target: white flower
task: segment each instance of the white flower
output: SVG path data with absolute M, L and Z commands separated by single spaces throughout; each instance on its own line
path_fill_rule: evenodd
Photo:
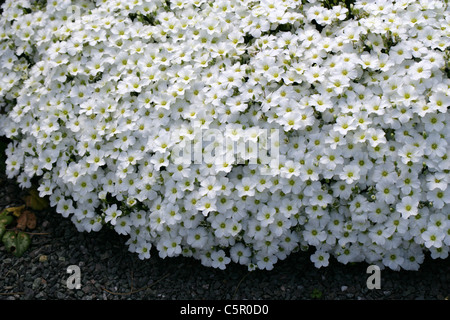
M 396 205 L 396 210 L 402 214 L 402 219 L 407 219 L 408 217 L 416 215 L 418 213 L 418 209 L 419 201 L 409 196 L 402 198 L 402 201 Z
M 251 250 L 246 246 L 242 243 L 238 243 L 236 244 L 230 248 L 230 256 L 233 262 L 238 263 L 243 265 L 247 265 L 249 263 L 251 254 Z
M 165 237 L 161 238 L 157 244 L 157 247 L 158 253 L 161 258 L 177 256 L 182 252 L 180 244 L 182 239 L 179 235 L 174 238 L 169 237 L 171 236 L 166 235 Z
M 360 178 L 360 170 L 358 166 L 353 164 L 351 166 L 350 164 L 345 166 L 344 167 L 342 171 L 339 175 L 340 178 L 348 184 L 352 184 Z
M 229 257 L 225 256 L 225 252 L 222 250 L 218 250 L 220 251 L 214 251 L 211 255 L 212 263 L 212 267 L 222 269 L 220 270 L 224 270 L 226 267 L 226 266 L 231 260 Z
M 252 196 L 256 193 L 255 192 L 256 183 L 253 178 L 246 177 L 244 178 L 243 178 L 241 182 L 234 187 L 239 191 L 239 192 L 241 195 Z
M 208 233 L 203 227 L 199 227 L 189 232 L 187 239 L 187 243 L 193 247 L 195 248 L 199 248 L 199 249 L 203 248 L 208 241 L 207 242 L 208 237 Z
M 442 246 L 442 242 L 445 236 L 445 235 L 442 230 L 442 229 L 435 226 L 430 226 L 432 227 L 427 228 L 427 230 L 422 233 L 422 237 L 425 242 L 425 246 L 428 248 L 432 247 L 439 248 Z
M 327 236 L 325 231 L 320 228 L 320 227 L 313 224 L 309 224 L 307 225 L 306 225 L 305 229 L 302 233 L 304 240 L 308 242 L 308 244 L 315 246 L 321 245 L 320 244 L 324 241 L 325 241 Z
M 387 238 L 389 238 L 395 231 L 395 226 L 391 226 L 387 227 L 386 226 L 382 224 L 377 224 L 379 225 L 375 225 L 369 229 L 369 238 L 378 245 L 383 246 Z
M 104 211 L 105 215 L 106 215 L 104 219 L 106 221 L 104 222 L 109 222 L 113 225 L 116 225 L 117 221 L 117 218 L 121 216 L 122 215 L 122 211 L 118 209 L 117 205 L 115 204 L 113 204 Z
M 83 231 L 92 232 L 90 231 L 98 232 L 102 227 L 102 218 L 98 215 L 93 217 L 84 219 L 81 221 L 82 225 L 77 225 L 77 223 L 75 220 L 75 216 L 72 217 L 72 221 L 76 224 L 79 229 L 81 227 L 84 228 L 79 231 Z
M 443 247 L 435 248 L 437 247 L 432 247 L 430 248 L 429 248 L 431 255 L 432 258 L 434 259 L 438 259 L 438 258 L 442 259 L 446 259 L 449 255 L 449 252 L 448 247 Z
M 274 264 L 278 261 L 278 258 L 276 256 L 272 255 L 259 254 L 256 256 L 257 262 L 256 261 L 258 268 L 264 270 L 264 269 L 268 270 L 272 270 L 274 268 Z
M 69 215 L 75 212 L 75 208 L 73 206 L 73 201 L 70 199 L 61 199 L 58 203 L 56 208 L 57 212 L 61 214 L 62 216 L 67 218 Z
M 256 215 L 256 217 L 260 222 L 262 227 L 266 227 L 273 223 L 275 218 L 276 212 L 277 211 L 273 208 L 268 207 L 266 206 L 262 206 L 258 211 Z
M 402 265 L 404 261 L 404 257 L 402 256 L 402 252 L 398 249 L 394 249 L 394 250 L 386 252 L 383 259 L 383 264 L 393 270 L 400 270 L 400 266 Z
M 312 254 L 310 258 L 312 262 L 313 262 L 316 268 L 319 268 L 328 266 L 330 254 L 327 252 L 319 249 L 313 254 Z
M 137 246 L 136 251 L 139 255 L 139 257 L 141 260 L 148 259 L 150 258 L 152 245 L 151 244 L 151 243 L 146 242 L 144 243 L 140 243 L 138 247 Z
M 450 203 L 450 189 L 448 188 L 447 187 L 445 191 L 438 189 L 431 190 L 426 193 L 426 199 L 431 202 L 432 202 L 434 208 L 438 209 L 442 209 L 446 204 Z
M 427 146 L 424 151 L 424 154 L 428 156 L 438 157 L 442 157 L 448 149 L 447 145 L 448 145 L 447 141 L 440 136 L 440 134 L 434 132 L 426 139 L 427 145 Z

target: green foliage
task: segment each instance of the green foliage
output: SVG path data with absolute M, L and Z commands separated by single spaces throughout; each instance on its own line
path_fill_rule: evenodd
M 13 222 L 13 217 L 10 216 L 3 213 L 1 214 L 0 215 L 0 239 L 1 239 L 6 231 L 6 226 Z
M 6 231 L 2 237 L 2 241 L 5 246 L 6 250 L 11 253 L 18 257 L 22 256 L 25 251 L 27 250 L 31 243 L 31 238 L 27 233 L 20 231 L 19 232 L 15 231 Z
M 354 17 L 353 6 L 355 0 L 322 0 L 322 3 L 325 8 L 331 9 L 335 6 L 340 5 L 345 7 L 348 9 L 348 13 L 347 18 L 350 19 Z
M 316 299 L 321 299 L 323 295 L 322 291 L 318 290 L 320 289 L 314 288 L 311 294 L 311 298 Z
M 27 207 L 28 207 L 34 210 L 39 211 L 43 210 L 49 207 L 49 205 L 48 201 L 44 198 L 39 197 L 39 192 L 35 189 L 31 189 L 28 191 L 29 193 L 24 199 L 26 203 Z
M 322 3 L 326 8 L 331 9 L 333 6 L 342 5 L 346 7 L 350 10 L 350 7 L 353 3 L 354 5 L 355 0 L 322 0 Z
M 14 220 L 14 210 L 4 210 L 0 215 L 0 237 L 7 251 L 13 254 L 18 257 L 22 256 L 25 251 L 27 250 L 31 243 L 30 236 L 26 233 L 22 231 L 16 230 L 7 230 L 7 226 L 11 224 Z
M 39 211 L 48 207 L 48 203 L 45 199 L 39 198 L 38 194 L 36 190 L 31 189 L 25 199 L 26 205 L 15 207 L 11 207 L 6 209 L 0 213 L 0 241 L 4 244 L 6 251 L 18 257 L 22 256 L 31 244 L 31 240 L 30 233 L 24 230 L 33 230 L 36 226 L 36 217 L 34 213 L 27 208 Z M 15 228 L 11 226 L 15 224 Z

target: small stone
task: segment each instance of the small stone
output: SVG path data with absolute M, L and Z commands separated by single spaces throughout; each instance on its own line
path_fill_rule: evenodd
M 341 291 L 343 292 L 347 290 L 349 288 L 346 286 L 341 286 Z
M 39 278 L 37 278 L 33 281 L 32 288 L 34 290 L 38 289 L 41 283 L 42 283 L 42 279 L 38 277 Z
M 24 292 L 24 296 L 23 296 L 25 300 L 29 300 L 33 298 L 34 294 L 34 291 L 28 288 L 25 288 Z
M 108 259 L 110 256 L 109 252 L 106 252 L 100 255 L 100 259 L 103 260 Z
M 48 260 L 48 256 L 46 255 L 40 255 L 39 258 L 39 262 L 46 262 Z
M 62 299 L 66 299 L 65 295 L 61 292 L 57 292 L 56 295 L 57 299 L 62 300 Z
M 35 297 L 36 299 L 40 299 L 45 298 L 45 293 L 42 291 L 38 293 Z

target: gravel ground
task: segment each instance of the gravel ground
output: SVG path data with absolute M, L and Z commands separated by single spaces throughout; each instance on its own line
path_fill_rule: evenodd
M 277 300 L 313 300 L 317 299 L 336 300 L 450 300 L 450 260 L 434 260 L 428 257 L 418 271 L 404 271 L 398 272 L 387 269 L 381 271 L 381 288 L 370 290 L 366 287 L 367 273 L 367 264 L 343 265 L 333 260 L 328 268 L 316 269 L 309 260 L 309 253 L 299 252 L 276 264 L 274 270 L 248 272 L 246 267 L 231 265 L 224 271 L 202 266 L 199 261 L 182 257 L 176 258 L 160 259 L 156 252 L 152 252 L 152 259 L 141 261 L 136 254 L 128 252 L 124 238 L 110 230 L 104 229 L 97 233 L 79 233 L 70 220 L 63 218 L 50 208 L 37 214 L 37 227 L 33 232 L 46 234 L 32 236 L 32 244 L 22 257 L 18 258 L 6 252 L 4 247 L 0 245 L 0 300 L 205 300 L 258 300 L 262 299 Z M 2 176 L 0 180 L 0 209 L 23 204 L 21 197 L 22 192 L 16 184 Z M 67 288 L 67 279 L 72 275 L 66 271 L 69 265 L 78 265 L 81 273 L 81 289 Z

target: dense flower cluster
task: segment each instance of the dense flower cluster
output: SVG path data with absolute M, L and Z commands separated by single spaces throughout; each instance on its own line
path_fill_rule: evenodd
M 310 0 L 134 0 L 128 1 L 6 0 L 0 22 L 0 133 L 13 140 L 7 150 L 7 173 L 26 189 L 35 179 L 41 196 L 49 196 L 58 213 L 71 219 L 80 231 L 97 231 L 107 225 L 129 238 L 126 245 L 142 259 L 149 258 L 153 247 L 161 258 L 182 255 L 200 259 L 203 265 L 224 269 L 231 261 L 256 269 L 272 269 L 276 262 L 298 249 L 316 248 L 311 258 L 316 267 L 328 266 L 330 256 L 342 263 L 362 261 L 395 269 L 417 270 L 427 251 L 434 258 L 447 258 L 450 245 L 450 173 L 449 56 L 450 12 L 445 0 L 385 0 L 341 2 Z M 194 130 L 232 131 L 237 140 L 246 137 L 260 143 L 260 130 L 278 131 L 278 165 L 251 163 L 247 160 L 230 162 L 212 161 L 193 162 L 171 154 L 181 142 L 203 143 L 194 138 Z

